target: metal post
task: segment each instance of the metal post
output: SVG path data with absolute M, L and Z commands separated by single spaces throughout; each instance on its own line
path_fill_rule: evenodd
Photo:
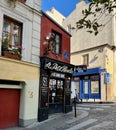
M 106 102 L 107 100 L 107 82 L 106 84 Z
M 94 96 L 94 103 L 95 101 L 95 94 Z
M 74 98 L 74 108 L 75 118 L 77 116 L 76 111 L 76 98 Z

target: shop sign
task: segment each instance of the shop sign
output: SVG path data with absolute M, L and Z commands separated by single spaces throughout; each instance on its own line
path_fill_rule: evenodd
M 79 66 L 75 66 L 75 71 L 78 72 L 86 72 L 87 70 L 87 65 L 77 65 Z
M 110 74 L 109 73 L 105 73 L 105 82 L 106 84 L 110 83 Z
M 63 65 L 56 63 L 49 61 L 51 62 L 46 62 L 44 68 L 47 69 L 54 70 L 59 72 L 68 73 L 72 74 L 73 72 L 73 67 L 68 67 L 70 66 Z

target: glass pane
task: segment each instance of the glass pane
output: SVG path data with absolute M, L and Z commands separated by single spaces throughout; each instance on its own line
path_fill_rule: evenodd
M 18 40 L 19 36 L 18 38 L 19 30 L 19 26 L 18 26 L 14 24 L 13 29 L 12 41 L 12 45 L 16 47 L 17 45 L 18 47 L 19 38 Z
M 84 82 L 84 94 L 88 94 L 88 82 Z
M 56 53 L 59 54 L 59 50 L 60 42 L 60 36 L 58 35 L 57 34 L 55 39 L 56 45 Z
M 91 81 L 91 93 L 94 94 L 98 94 L 99 92 L 99 81 Z
M 3 37 L 2 35 L 3 39 L 1 40 L 5 41 L 3 40 L 8 39 L 9 42 L 10 38 L 10 23 L 6 21 L 4 22 L 3 33 Z
M 60 44 L 56 43 L 56 54 L 59 54 L 59 45 Z
M 63 82 L 60 80 L 58 80 L 57 83 L 57 95 L 62 96 L 63 92 Z
M 51 45 L 53 45 L 53 49 L 52 52 L 58 54 L 60 53 L 60 47 L 61 37 L 58 33 L 54 32 L 53 34 L 54 34 L 53 44 Z
M 6 22 L 5 20 L 4 25 L 3 31 L 8 33 L 9 31 L 10 33 L 10 24 L 7 20 Z
M 58 42 L 59 44 L 60 40 L 59 34 L 58 36 L 57 34 L 55 40 L 57 44 Z
M 80 86 L 79 82 L 74 82 L 75 84 L 76 89 L 75 87 L 75 93 L 78 94 L 79 92 L 79 84 Z
M 56 80 L 54 79 L 50 79 L 49 86 L 49 103 L 54 103 L 55 102 L 56 92 Z

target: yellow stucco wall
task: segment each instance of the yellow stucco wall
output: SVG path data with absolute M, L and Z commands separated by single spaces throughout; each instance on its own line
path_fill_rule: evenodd
M 14 60 L 6 58 L 0 57 L 0 79 L 9 80 L 21 81 L 26 80 L 38 80 L 39 78 L 39 66 L 37 65 L 25 62 Z
M 40 72 L 39 74 L 40 69 L 38 65 L 26 62 L 10 59 L 8 58 L 0 57 L 0 79 L 2 80 L 6 80 L 19 81 L 21 84 L 19 86 L 9 85 L 8 84 L 4 85 L 0 84 L 0 87 L 3 88 L 9 88 L 20 89 L 20 94 L 19 117 L 20 122 L 19 125 L 21 126 L 25 126 L 30 124 L 34 122 L 35 121 L 37 121 L 38 107 L 39 89 L 39 80 Z
M 113 84 L 114 80 L 113 82 L 114 72 L 113 74 L 114 70 L 113 67 L 114 69 L 113 62 L 113 51 L 107 48 L 105 50 L 105 66 L 107 67 L 105 67 L 108 73 L 110 73 L 110 83 L 106 86 L 107 88 L 107 94 L 108 100 L 113 100 L 113 99 L 115 95 L 115 89 Z

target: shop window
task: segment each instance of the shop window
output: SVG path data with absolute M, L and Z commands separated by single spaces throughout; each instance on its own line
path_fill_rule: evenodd
M 21 40 L 22 36 L 22 24 L 19 22 L 11 18 L 5 16 L 4 19 L 3 25 L 2 40 L 2 51 L 13 51 L 13 49 L 15 49 L 14 52 L 15 54 L 17 49 L 17 53 L 19 51 L 20 54 L 21 52 L 21 42 L 22 38 Z
M 49 86 L 49 103 L 62 103 L 63 101 L 63 89 L 64 91 L 63 86 L 63 81 L 62 80 L 50 79 Z
M 89 56 L 90 55 L 87 54 L 83 55 L 83 65 L 87 65 L 88 67 L 89 63 Z
M 99 81 L 97 80 L 92 80 L 91 83 L 91 94 L 99 94 Z
M 60 54 L 61 52 L 61 34 L 58 33 L 54 31 L 52 31 L 52 36 L 50 40 L 49 41 L 49 49 L 52 53 L 56 54 Z

